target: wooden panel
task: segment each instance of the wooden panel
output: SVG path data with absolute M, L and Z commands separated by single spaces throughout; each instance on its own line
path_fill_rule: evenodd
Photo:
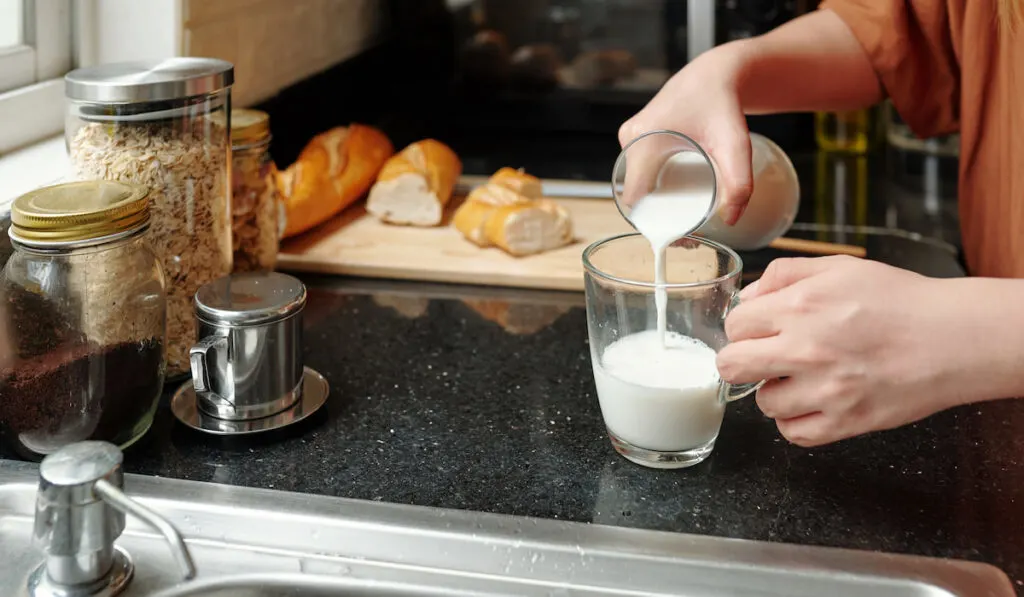
M 571 212 L 576 239 L 573 244 L 554 251 L 519 258 L 513 257 L 496 248 L 482 249 L 465 240 L 460 233 L 447 223 L 435 228 L 419 228 L 388 225 L 367 214 L 362 204 L 353 207 L 334 220 L 309 233 L 286 242 L 279 258 L 279 269 L 289 271 L 456 283 L 567 290 L 583 290 L 581 252 L 592 242 L 631 230 L 610 199 L 556 199 Z

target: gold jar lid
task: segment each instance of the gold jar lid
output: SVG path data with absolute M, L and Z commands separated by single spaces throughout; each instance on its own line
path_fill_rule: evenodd
M 270 136 L 269 115 L 263 111 L 251 109 L 232 109 L 231 114 L 231 141 L 233 147 L 242 147 L 257 144 L 267 140 Z
M 147 187 L 112 181 L 85 181 L 58 184 L 37 189 L 16 198 L 11 207 L 11 235 L 13 240 L 32 245 L 79 243 L 134 231 L 148 223 L 150 218 Z

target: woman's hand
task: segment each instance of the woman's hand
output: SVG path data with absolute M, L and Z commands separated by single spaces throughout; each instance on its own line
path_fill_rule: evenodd
M 734 224 L 743 213 L 752 192 L 752 173 L 750 137 L 736 87 L 740 64 L 737 56 L 725 46 L 701 56 L 674 75 L 645 107 L 620 127 L 619 140 L 623 147 L 642 134 L 656 130 L 669 130 L 683 133 L 694 139 L 710 156 L 716 168 L 721 205 L 721 216 L 727 224 Z M 630 151 L 630 159 L 623 191 L 623 199 L 629 206 L 651 190 L 647 187 L 667 157 L 666 152 L 672 141 L 657 141 L 644 145 L 638 145 Z
M 882 90 L 870 59 L 849 27 L 832 10 L 816 10 L 788 22 L 763 35 L 724 44 L 703 53 L 673 76 L 644 108 L 620 127 L 619 140 L 623 147 L 641 134 L 656 130 L 671 130 L 690 136 L 707 151 L 716 167 L 721 202 L 720 215 L 727 224 L 733 225 L 742 215 L 752 192 L 751 151 L 749 134 L 744 115 L 782 112 L 850 110 L 873 105 L 883 98 Z M 622 199 L 629 205 L 642 197 L 662 162 L 632 152 Z
M 813 446 L 910 423 L 957 404 L 988 397 L 985 378 L 994 374 L 986 368 L 986 352 L 994 349 L 986 343 L 977 321 L 967 315 L 972 306 L 969 286 L 946 280 L 932 279 L 876 262 L 848 257 L 780 259 L 770 265 L 761 279 L 741 294 L 742 302 L 726 318 L 726 332 L 731 342 L 720 352 L 717 363 L 722 377 L 733 384 L 769 380 L 757 394 L 757 403 L 764 414 L 776 420 L 780 432 L 795 445 Z

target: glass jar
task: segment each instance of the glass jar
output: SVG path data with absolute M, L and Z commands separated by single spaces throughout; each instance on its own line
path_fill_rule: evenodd
M 924 138 L 917 137 L 892 105 L 891 100 L 886 100 L 888 150 L 886 157 L 889 172 L 895 180 L 923 195 L 925 213 L 934 216 L 940 215 L 943 210 L 943 204 L 955 203 L 957 195 L 959 178 L 959 151 L 960 135 L 955 133 Z
M 4 267 L 7 261 L 13 253 L 13 247 L 10 242 L 8 231 L 10 224 L 10 205 L 0 207 L 0 271 Z
M 884 104 L 887 125 L 886 138 L 889 144 L 898 150 L 955 158 L 959 157 L 959 134 L 941 135 L 925 139 L 920 138 L 912 131 L 899 114 L 890 100 L 886 100 Z
M 786 152 L 768 138 L 756 133 L 750 133 L 753 189 L 748 205 L 735 225 L 727 225 L 721 213 L 722 195 L 718 191 L 716 168 L 710 156 L 695 140 L 680 132 L 657 130 L 642 134 L 625 145 L 613 167 L 612 180 L 613 197 L 620 212 L 636 230 L 665 236 L 665 240 L 676 239 L 688 234 L 707 238 L 735 249 L 752 251 L 764 248 L 785 234 L 793 224 L 799 207 L 800 187 L 798 175 Z M 663 198 L 673 198 L 666 203 Z
M 231 115 L 232 169 L 232 228 L 235 272 L 275 270 L 280 238 L 283 231 L 284 205 L 280 200 L 274 178 L 275 166 L 268 151 L 271 138 L 268 114 L 259 110 L 235 109 Z
M 108 441 L 125 448 L 141 437 L 151 425 L 163 385 L 166 323 L 165 280 L 159 261 L 147 242 L 151 219 L 147 188 L 105 180 L 61 184 L 39 189 L 14 200 L 10 236 L 15 250 L 4 269 L 0 289 L 0 348 L 0 432 L 16 450 L 29 458 L 49 454 L 67 444 L 88 439 Z
M 191 300 L 200 286 L 232 272 L 232 252 L 230 197 L 230 89 L 233 79 L 233 66 L 225 61 L 197 58 L 177 58 L 151 63 L 112 64 L 76 70 L 66 74 L 67 114 L 65 132 L 73 177 L 86 180 L 113 180 L 145 185 L 150 191 L 152 221 L 150 241 L 163 267 L 168 283 L 167 375 L 177 377 L 189 371 L 189 349 L 197 338 Z

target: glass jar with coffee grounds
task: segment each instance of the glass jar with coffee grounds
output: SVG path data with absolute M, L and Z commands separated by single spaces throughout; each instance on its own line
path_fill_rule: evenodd
M 147 188 L 108 180 L 61 184 L 36 190 L 13 201 L 9 236 L 15 251 L 4 268 L 0 288 L 0 427 L 4 440 L 23 456 L 31 458 L 50 453 L 67 444 L 88 439 L 108 441 L 122 447 L 135 443 L 150 427 L 163 385 L 166 324 L 165 278 L 160 263 L 147 241 L 150 218 Z

